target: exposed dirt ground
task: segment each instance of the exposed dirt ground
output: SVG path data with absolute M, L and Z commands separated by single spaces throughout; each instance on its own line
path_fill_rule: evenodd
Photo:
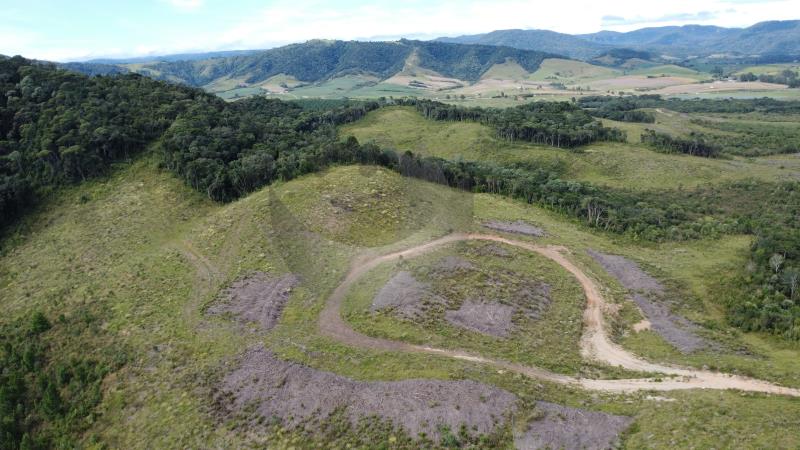
M 543 229 L 532 225 L 520 220 L 513 222 L 505 222 L 493 220 L 482 223 L 484 227 L 498 231 L 513 233 L 537 237 L 542 237 L 546 235 Z
M 303 425 L 312 432 L 318 422 L 327 418 L 335 411 L 342 408 L 353 423 L 368 416 L 377 416 L 405 429 L 412 437 L 424 432 L 436 441 L 439 437 L 439 426 L 446 425 L 456 432 L 462 424 L 481 434 L 487 434 L 506 421 L 507 414 L 516 408 L 517 396 L 501 389 L 473 381 L 408 380 L 392 382 L 361 382 L 292 362 L 280 360 L 260 345 L 245 352 L 238 367 L 224 377 L 219 386 L 216 400 L 226 417 L 233 417 L 248 413 L 253 406 L 256 417 L 248 416 L 253 424 L 279 418 L 288 426 Z
M 605 254 L 590 250 L 588 252 L 604 269 L 621 283 L 625 288 L 631 292 L 631 297 L 644 314 L 652 330 L 657 333 L 682 353 L 690 353 L 700 349 L 708 347 L 708 343 L 703 339 L 695 334 L 696 326 L 683 317 L 672 313 L 669 303 L 665 296 L 666 289 L 659 281 L 642 270 L 637 263 L 621 256 Z
M 236 281 L 228 288 L 224 292 L 222 300 L 209 307 L 207 312 L 211 315 L 221 315 L 230 314 L 239 325 L 246 325 L 256 322 L 262 330 L 269 330 L 275 326 L 292 291 L 299 281 L 298 277 L 292 274 L 288 274 L 278 277 L 259 272 L 242 279 Z
M 474 269 L 474 265 L 469 261 L 460 257 L 451 255 L 443 258 L 435 265 L 434 270 L 441 273 L 450 274 L 455 272 Z
M 531 423 L 527 432 L 515 438 L 515 446 L 519 449 L 572 449 L 599 450 L 616 448 L 619 434 L 623 431 L 632 423 L 633 419 L 629 417 L 613 415 L 601 412 L 588 411 L 545 402 L 537 402 L 536 408 L 543 413 L 543 417 Z
M 449 310 L 445 312 L 445 317 L 447 321 L 457 326 L 465 328 L 474 331 L 498 337 L 507 337 L 513 327 L 512 319 L 515 309 L 514 307 L 495 302 L 487 302 L 469 299 L 463 303 L 458 310 Z
M 438 302 L 435 296 L 431 293 L 430 288 L 427 284 L 419 281 L 408 271 L 401 271 L 392 277 L 381 289 L 373 299 L 371 310 L 374 311 L 386 309 L 390 309 L 399 315 L 405 318 L 413 318 L 425 312 L 425 300 L 429 299 L 434 302 Z

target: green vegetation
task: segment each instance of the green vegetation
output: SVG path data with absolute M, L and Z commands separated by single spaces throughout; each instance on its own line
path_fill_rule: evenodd
M 718 147 L 718 151 L 732 155 L 755 156 L 796 152 L 800 149 L 800 131 L 789 115 L 800 113 L 800 101 L 783 101 L 765 98 L 749 100 L 722 100 L 696 99 L 692 100 L 664 99 L 657 95 L 643 95 L 628 97 L 611 97 L 593 96 L 580 98 L 579 105 L 591 109 L 592 114 L 614 120 L 623 120 L 626 113 L 637 113 L 649 119 L 630 121 L 654 123 L 649 118 L 653 113 L 640 112 L 640 108 L 666 109 L 683 113 L 709 113 L 717 116 L 695 117 L 677 124 L 669 131 L 680 136 L 666 136 L 662 129 L 655 137 L 648 132 L 641 137 L 658 148 L 679 148 L 696 149 L 698 143 L 702 143 L 709 148 Z M 654 142 L 672 140 L 684 141 L 668 144 Z M 757 118 L 748 118 L 745 114 L 757 115 Z M 701 150 L 702 156 L 708 156 L 706 150 Z M 739 115 L 733 118 L 718 115 Z
M 17 448 L 105 446 L 113 447 L 240 446 L 255 445 L 239 422 L 219 423 L 211 399 L 222 368 L 246 347 L 264 342 L 279 356 L 361 380 L 389 380 L 416 377 L 477 380 L 510 389 L 525 400 L 540 399 L 635 416 L 638 424 L 626 434 L 624 445 L 637 448 L 655 432 L 652 442 L 667 446 L 673 432 L 687 426 L 701 443 L 798 445 L 767 417 L 745 424 L 728 409 L 751 404 L 755 415 L 791 410 L 788 399 L 727 393 L 674 394 L 691 423 L 665 424 L 675 413 L 671 403 L 661 408 L 636 395 L 597 395 L 504 373 L 474 363 L 431 356 L 349 348 L 317 334 L 317 320 L 326 297 L 342 279 L 354 255 L 397 249 L 454 231 L 475 231 L 485 219 L 533 221 L 548 230 L 541 243 L 570 246 L 570 258 L 612 286 L 584 252 L 590 248 L 630 255 L 652 263 L 655 275 L 677 283 L 673 290 L 692 294 L 676 307 L 701 325 L 704 335 L 721 344 L 702 355 L 680 356 L 651 333 L 625 336 L 631 322 L 640 318 L 616 288 L 619 317 L 608 311 L 620 330 L 616 339 L 648 356 L 696 366 L 707 363 L 796 385 L 799 326 L 800 235 L 795 224 L 800 193 L 797 181 L 777 181 L 782 169 L 737 158 L 714 160 L 655 153 L 625 142 L 623 131 L 602 125 L 577 103 L 535 103 L 506 110 L 457 107 L 436 102 L 392 99 L 365 103 L 250 99 L 228 104 L 200 91 L 148 80 L 136 75 L 87 78 L 14 58 L 0 61 L 4 96 L 0 96 L 2 218 L 9 223 L 0 254 L 0 299 L 6 319 L 0 320 L 0 407 L 3 447 Z M 553 284 L 553 304 L 544 325 L 518 320 L 532 350 L 454 327 L 435 315 L 415 324 L 365 312 L 368 301 L 393 268 L 380 268 L 352 294 L 348 319 L 372 334 L 474 350 L 571 373 L 608 374 L 616 369 L 583 363 L 577 350 L 582 305 L 573 279 L 538 256 L 515 254 L 515 267 L 469 243 L 457 250 L 479 269 L 465 278 L 436 277 L 432 265 L 443 253 L 399 264 L 460 302 L 479 290 L 506 297 L 511 288 L 486 285 L 494 276 L 516 289 L 529 277 Z M 243 333 L 223 318 L 203 314 L 231 281 L 254 271 L 298 275 L 303 283 L 293 292 L 280 323 L 271 333 Z M 637 97 L 595 105 L 610 111 L 646 109 L 663 128 L 661 108 L 712 115 L 693 125 L 735 136 L 733 124 L 771 117 L 768 126 L 790 128 L 798 105 L 765 100 L 725 102 L 665 100 L 659 97 Z M 687 188 L 669 177 L 628 187 L 643 161 L 691 174 L 690 170 L 713 172 L 732 164 L 731 176 L 714 173 Z M 323 437 L 338 444 L 382 442 L 386 424 L 349 427 L 338 418 Z M 263 432 L 290 446 L 313 435 L 273 427 Z M 620 176 L 608 176 L 597 161 L 622 161 Z M 718 397 L 722 417 L 708 415 L 706 399 Z M 685 135 L 664 134 L 658 145 L 682 144 Z M 494 444 L 510 444 L 511 431 L 502 429 Z M 639 123 L 624 123 L 625 128 L 651 137 Z M 459 439 L 450 432 L 442 446 Z M 458 70 L 481 70 L 479 64 Z
M 641 136 L 642 143 L 649 145 L 657 151 L 668 153 L 681 153 L 693 156 L 707 157 L 710 158 L 718 156 L 720 149 L 712 144 L 707 143 L 701 135 L 691 134 L 688 139 L 677 137 L 673 137 L 664 133 L 659 133 L 653 130 L 647 130 Z
M 644 111 L 638 110 L 636 103 L 624 97 L 620 97 L 608 99 L 604 97 L 590 96 L 592 97 L 580 97 L 579 104 L 584 108 L 590 108 L 589 113 L 594 116 L 617 121 L 628 122 L 651 123 L 655 123 L 655 116 L 651 113 Z
M 66 448 L 77 446 L 73 436 L 85 429 L 96 416 L 95 408 L 101 400 L 101 383 L 105 376 L 126 362 L 124 353 L 103 355 L 103 361 L 80 356 L 68 357 L 60 353 L 59 347 L 65 346 L 58 340 L 86 334 L 102 334 L 97 319 L 87 308 L 76 310 L 70 317 L 60 314 L 57 322 L 53 324 L 40 312 L 33 313 L 27 320 L 22 319 L 0 325 L 0 364 L 3 368 L 0 378 L 0 447 L 10 449 Z
M 743 73 L 738 76 L 740 81 L 759 81 L 768 83 L 783 84 L 787 85 L 790 88 L 796 88 L 800 87 L 800 75 L 796 72 L 789 69 L 786 69 L 777 74 L 762 74 L 757 76 L 751 72 Z
M 107 172 L 112 162 L 127 158 L 143 149 L 146 144 L 160 135 L 188 102 L 211 99 L 193 89 L 159 83 L 137 75 L 89 78 L 50 67 L 33 64 L 19 57 L 0 61 L 0 90 L 5 93 L 0 100 L 0 178 L 0 227 L 9 224 L 33 203 L 38 193 L 47 191 L 54 186 L 81 181 Z
M 794 338 L 800 318 L 800 308 L 795 303 L 796 287 L 792 281 L 797 259 L 793 249 L 799 248 L 796 233 L 791 225 L 797 182 L 769 183 L 740 182 L 714 187 L 705 187 L 686 192 L 681 190 L 645 191 L 635 192 L 624 190 L 600 189 L 589 184 L 562 180 L 563 172 L 552 166 L 532 161 L 507 165 L 486 161 L 451 161 L 430 157 L 401 160 L 401 173 L 470 190 L 512 196 L 581 218 L 589 226 L 631 235 L 646 240 L 689 239 L 723 233 L 751 233 L 759 237 L 752 249 L 752 264 L 735 283 L 739 288 L 729 293 L 726 302 L 732 313 L 731 321 L 742 327 L 779 333 Z M 768 261 L 773 255 L 787 259 L 786 265 L 780 264 L 773 268 Z M 687 149 L 698 148 L 689 140 Z M 669 136 L 670 142 L 678 142 Z
M 314 82 L 323 81 L 350 74 L 367 74 L 384 80 L 399 72 L 410 55 L 415 54 L 420 66 L 445 76 L 465 80 L 476 81 L 494 65 L 504 63 L 508 58 L 513 60 L 530 72 L 535 71 L 543 59 L 549 55 L 545 53 L 504 47 L 453 44 L 438 42 L 402 40 L 398 42 L 370 42 L 313 40 L 302 44 L 294 44 L 251 54 L 201 60 L 168 61 L 130 65 L 126 66 L 130 70 L 147 74 L 161 80 L 175 81 L 195 87 L 213 86 L 226 79 L 242 80 L 246 85 L 262 83 L 277 75 L 288 76 L 303 82 Z
M 428 119 L 444 121 L 477 121 L 490 126 L 495 129 L 497 136 L 510 141 L 524 141 L 561 148 L 572 148 L 598 141 L 625 141 L 626 135 L 619 130 L 605 127 L 580 108 L 568 102 L 544 102 L 530 103 L 513 108 L 499 109 L 465 108 L 427 100 L 409 100 L 404 103 L 413 104 L 420 113 Z
M 728 159 L 683 158 L 672 155 L 656 153 L 640 144 L 640 135 L 645 131 L 645 125 L 612 121 L 609 126 L 625 130 L 632 145 L 621 143 L 600 143 L 582 147 L 570 152 L 557 151 L 551 147 L 535 145 L 524 142 L 512 142 L 497 138 L 492 128 L 474 122 L 444 122 L 427 120 L 410 107 L 386 107 L 372 112 L 358 122 L 342 126 L 340 133 L 344 136 L 354 135 L 362 143 L 374 142 L 383 148 L 395 149 L 399 152 L 409 151 L 426 156 L 435 156 L 452 160 L 484 161 L 507 164 L 534 164 L 555 172 L 565 179 L 583 181 L 594 185 L 635 190 L 671 189 L 678 187 L 691 188 L 699 186 L 753 178 L 762 181 L 790 180 L 795 178 L 800 170 L 797 159 L 787 156 L 753 159 L 732 158 Z M 656 113 L 658 123 L 646 126 L 681 137 L 680 132 L 693 126 L 688 119 L 673 113 Z
M 105 376 L 94 418 L 75 437 L 76 446 L 105 445 L 118 448 L 256 445 L 241 423 L 219 423 L 206 389 L 233 358 L 250 345 L 263 342 L 281 356 L 360 380 L 395 380 L 413 378 L 472 379 L 502 387 L 526 399 L 541 400 L 636 417 L 636 427 L 622 441 L 625 448 L 638 448 L 643 441 L 666 448 L 676 432 L 691 426 L 694 442 L 736 442 L 740 445 L 797 445 L 797 439 L 773 424 L 791 415 L 793 399 L 725 392 L 669 393 L 675 403 L 657 403 L 640 395 L 592 395 L 462 361 L 343 347 L 316 334 L 318 313 L 330 290 L 340 282 L 353 255 L 370 246 L 380 246 L 381 251 L 401 248 L 453 230 L 468 230 L 472 221 L 524 219 L 542 225 L 550 234 L 542 243 L 567 245 L 578 263 L 586 260 L 586 247 L 622 254 L 633 254 L 658 264 L 669 276 L 688 281 L 697 292 L 714 289 L 707 274 L 716 271 L 719 260 L 740 264 L 749 239 L 739 237 L 641 246 L 627 240 L 611 240 L 546 210 L 490 195 L 474 195 L 407 178 L 385 170 L 360 166 L 341 167 L 271 186 L 224 206 L 214 204 L 159 167 L 155 156 L 116 169 L 108 179 L 91 181 L 61 192 L 37 212 L 13 240 L 1 262 L 0 297 L 9 323 L 17 318 L 27 325 L 31 310 L 41 309 L 54 326 L 41 336 L 57 345 L 59 358 L 125 353 L 131 362 Z M 278 327 L 267 337 L 242 332 L 223 319 L 204 317 L 202 308 L 233 280 L 252 271 L 303 274 L 303 285 L 294 291 Z M 343 446 L 360 442 L 387 442 L 385 427 L 360 428 L 340 425 L 326 429 L 333 433 L 315 437 L 300 430 L 264 429 L 254 439 L 268 438 L 277 445 L 298 446 L 316 442 L 334 442 Z M 57 315 L 71 317 L 84 305 L 93 309 L 101 335 L 61 333 Z M 759 354 L 740 357 L 752 364 L 779 369 L 779 361 L 755 347 Z M 782 359 L 797 361 L 798 349 L 783 344 Z M 673 421 L 676 409 L 691 422 Z M 715 416 L 712 401 L 729 414 Z M 778 350 L 777 344 L 766 342 L 762 346 Z M 499 442 L 510 444 L 508 434 Z M 728 403 L 739 412 L 731 415 Z
M 0 74 L 6 96 L 0 99 L 0 132 L 5 138 L 0 145 L 0 226 L 9 225 L 31 206 L 38 197 L 60 185 L 79 182 L 106 173 L 113 162 L 130 158 L 161 137 L 165 165 L 186 179 L 187 183 L 216 200 L 226 201 L 265 185 L 275 179 L 290 179 L 334 162 L 356 162 L 352 153 L 358 144 L 337 143 L 333 126 L 358 119 L 379 106 L 375 102 L 334 107 L 330 110 L 306 110 L 296 105 L 260 98 L 229 104 L 199 90 L 153 81 L 138 75 L 91 78 L 31 63 L 21 57 L 0 61 Z M 362 158 L 358 162 L 371 162 L 380 157 L 378 149 L 368 148 Z

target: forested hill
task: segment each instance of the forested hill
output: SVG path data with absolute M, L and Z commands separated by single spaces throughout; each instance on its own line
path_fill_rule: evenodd
M 333 125 L 362 117 L 372 106 L 365 104 L 335 106 L 322 111 L 306 111 L 294 104 L 259 97 L 231 104 L 199 89 L 158 81 L 136 74 L 91 77 L 59 69 L 55 66 L 15 57 L 0 60 L 0 227 L 13 223 L 42 197 L 64 185 L 75 183 L 107 173 L 113 163 L 130 158 L 158 141 L 167 166 L 194 188 L 217 200 L 228 200 L 265 184 L 277 177 L 287 179 L 319 169 L 322 159 L 313 152 L 338 149 Z
M 315 40 L 304 43 L 295 44 L 245 55 L 189 61 L 168 61 L 137 65 L 134 70 L 154 78 L 200 87 L 221 79 L 235 79 L 250 84 L 262 82 L 276 75 L 288 75 L 304 82 L 313 82 L 350 74 L 366 74 L 385 79 L 401 71 L 411 56 L 418 67 L 435 71 L 445 76 L 468 81 L 476 81 L 495 64 L 503 63 L 510 58 L 530 72 L 535 72 L 543 59 L 556 56 L 540 52 L 503 47 L 482 45 L 467 45 L 405 40 L 393 42 L 326 41 Z M 82 67 L 73 65 L 73 69 L 84 72 L 91 64 Z
M 800 55 L 800 20 L 762 22 L 747 28 L 729 28 L 696 25 L 652 27 L 625 32 L 602 31 L 590 34 L 572 35 L 542 30 L 500 30 L 485 34 L 461 36 L 452 38 L 440 38 L 439 41 L 462 43 L 501 45 L 517 48 L 559 53 L 580 59 L 589 60 L 612 48 L 625 48 L 650 51 L 674 57 L 705 56 L 722 53 L 751 56 L 758 55 Z

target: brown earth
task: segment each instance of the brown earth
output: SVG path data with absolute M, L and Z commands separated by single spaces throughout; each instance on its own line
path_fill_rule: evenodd
M 441 299 L 439 299 L 431 293 L 429 285 L 418 281 L 409 271 L 401 271 L 392 277 L 381 289 L 373 299 L 371 310 L 375 311 L 389 309 L 401 316 L 405 318 L 413 318 L 425 312 L 425 301 L 428 300 L 437 303 L 441 303 Z
M 634 421 L 629 417 L 616 415 L 573 408 L 546 402 L 537 402 L 536 409 L 543 413 L 543 417 L 530 423 L 528 430 L 515 438 L 515 446 L 519 449 L 573 449 L 596 450 L 618 448 L 619 435 Z
M 507 337 L 513 327 L 512 319 L 515 311 L 514 307 L 495 302 L 488 302 L 470 299 L 464 302 L 458 310 L 449 310 L 445 312 L 445 316 L 446 320 L 454 325 L 474 331 L 498 337 Z
M 642 270 L 637 263 L 621 256 L 606 254 L 591 250 L 587 251 L 606 271 L 620 282 L 625 289 L 629 290 L 632 298 L 642 311 L 650 325 L 650 329 L 658 334 L 682 353 L 690 353 L 710 346 L 705 340 L 695 334 L 697 326 L 685 318 L 671 312 L 669 303 L 665 296 L 666 289 L 659 281 Z
M 230 418 L 246 415 L 253 425 L 270 421 L 277 416 L 288 427 L 303 426 L 310 432 L 337 410 L 343 409 L 354 425 L 362 418 L 376 416 L 403 428 L 413 437 L 423 432 L 435 441 L 439 439 L 441 426 L 447 426 L 456 433 L 462 424 L 477 434 L 488 434 L 506 422 L 508 414 L 516 409 L 517 396 L 499 388 L 468 380 L 446 381 L 416 379 L 387 382 L 367 382 L 357 381 L 329 372 L 317 370 L 297 363 L 280 360 L 267 350 L 259 346 L 245 351 L 238 367 L 224 377 L 217 388 L 216 401 L 224 416 Z
M 520 234 L 537 237 L 542 237 L 546 235 L 543 229 L 532 225 L 520 220 L 513 222 L 506 222 L 493 220 L 482 223 L 482 225 L 487 228 L 497 231 Z

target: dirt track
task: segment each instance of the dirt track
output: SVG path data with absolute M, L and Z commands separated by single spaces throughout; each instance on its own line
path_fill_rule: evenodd
M 603 316 L 606 303 L 596 283 L 565 256 L 567 249 L 557 246 L 544 246 L 487 234 L 464 234 L 456 233 L 401 251 L 374 257 L 358 258 L 341 284 L 336 288 L 328 299 L 319 320 L 320 333 L 351 346 L 381 350 L 426 353 L 492 365 L 533 377 L 559 383 L 579 386 L 586 389 L 621 392 L 644 390 L 664 391 L 696 388 L 711 389 L 730 389 L 786 395 L 800 397 L 800 389 L 783 387 L 764 381 L 732 375 L 652 363 L 633 355 L 609 339 Z M 601 380 L 578 378 L 553 373 L 543 369 L 489 358 L 456 350 L 441 349 L 370 337 L 357 332 L 344 322 L 340 313 L 342 302 L 353 283 L 366 273 L 382 263 L 417 256 L 446 244 L 466 240 L 478 240 L 498 242 L 538 253 L 554 261 L 573 274 L 583 288 L 587 302 L 584 314 L 584 332 L 581 342 L 581 351 L 584 357 L 634 371 L 649 372 L 671 375 L 662 379 L 641 379 Z

